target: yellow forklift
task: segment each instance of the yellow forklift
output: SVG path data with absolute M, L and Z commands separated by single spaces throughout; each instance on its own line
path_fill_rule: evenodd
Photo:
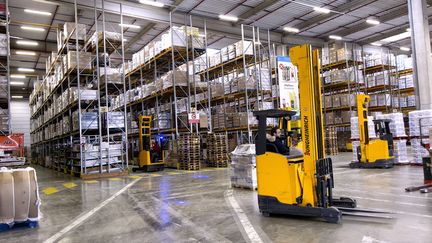
M 165 165 L 163 149 L 164 145 L 159 143 L 161 143 L 160 139 L 155 140 L 154 143 L 158 143 L 159 147 L 159 151 L 151 151 L 152 145 L 151 134 L 152 116 L 141 116 L 141 114 L 138 118 L 139 145 L 139 155 L 138 153 L 139 167 L 137 168 L 133 168 L 133 171 L 141 170 L 146 172 L 161 171 L 163 170 Z
M 285 155 L 278 153 L 277 148 L 266 139 L 267 127 L 267 118 L 284 118 L 290 120 L 295 111 L 281 110 L 276 109 L 256 111 L 254 113 L 258 120 L 258 131 L 255 142 L 256 150 L 258 191 L 258 202 L 260 212 L 264 215 L 281 214 L 323 218 L 328 222 L 337 223 L 341 221 L 342 214 L 365 217 L 389 217 L 370 214 L 374 213 L 385 213 L 370 209 L 356 209 L 356 200 L 349 198 L 333 198 L 332 191 L 334 184 L 332 162 L 331 158 L 325 158 L 321 97 L 320 70 L 319 54 L 317 50 L 312 51 L 311 45 L 303 45 L 290 48 L 290 56 L 293 63 L 299 69 L 300 112 L 302 145 L 303 154 L 295 154 Z
M 368 128 L 368 105 L 371 98 L 367 95 L 358 93 L 357 98 L 358 123 L 359 129 L 360 145 L 358 148 L 357 153 L 358 161 L 354 161 L 350 163 L 350 168 L 391 168 L 394 166 L 393 145 L 393 136 L 390 130 L 389 124 L 392 120 L 384 119 L 379 119 L 373 120 L 375 131 L 379 137 L 379 139 L 370 139 Z

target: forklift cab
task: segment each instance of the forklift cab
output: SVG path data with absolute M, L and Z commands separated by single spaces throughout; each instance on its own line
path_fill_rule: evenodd
M 392 156 L 393 156 L 393 135 L 390 130 L 390 125 L 389 125 L 392 120 L 390 119 L 375 119 L 374 121 L 373 119 L 376 134 L 379 138 L 379 139 L 388 141 L 388 145 L 389 155 Z
M 296 114 L 296 112 L 287 110 L 272 109 L 268 110 L 255 111 L 254 114 L 258 120 L 258 132 L 256 140 L 256 151 L 257 155 L 262 154 L 269 152 L 281 154 L 278 150 L 275 144 L 268 141 L 267 138 L 267 118 L 282 118 L 282 132 L 283 136 L 282 139 L 286 139 L 287 136 L 286 131 L 286 125 L 289 119 Z M 296 161 L 300 161 L 303 156 L 302 154 L 297 153 L 292 155 L 283 155 L 287 158 L 291 160 L 296 159 Z

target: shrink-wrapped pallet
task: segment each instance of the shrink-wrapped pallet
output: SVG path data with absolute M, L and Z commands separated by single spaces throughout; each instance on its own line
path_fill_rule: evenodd
M 359 131 L 358 121 L 358 117 L 351 117 L 351 139 L 358 139 L 360 138 Z M 375 132 L 375 129 L 372 116 L 368 116 L 368 128 L 369 138 L 376 138 L 377 136 Z
M 432 126 L 432 110 L 422 110 L 416 111 L 409 112 L 409 123 L 410 133 L 412 148 L 413 157 L 414 157 L 413 163 L 418 164 L 422 164 L 422 158 L 429 155 L 428 151 L 422 147 L 421 143 L 429 144 L 429 130 Z
M 253 190 L 257 188 L 256 160 L 255 144 L 244 144 L 236 147 L 236 148 L 231 154 L 230 174 L 231 186 L 234 187 L 248 188 Z

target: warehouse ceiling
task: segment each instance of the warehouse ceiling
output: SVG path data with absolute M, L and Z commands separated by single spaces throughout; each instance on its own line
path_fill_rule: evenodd
M 260 41 L 267 41 L 269 35 L 272 42 L 290 45 L 310 43 L 318 47 L 330 40 L 329 35 L 341 36 L 343 41 L 356 42 L 360 44 L 379 43 L 392 48 L 411 47 L 409 34 L 399 41 L 383 42 L 383 39 L 404 33 L 409 26 L 407 0 L 285 0 L 277 1 L 263 0 L 159 0 L 166 5 L 162 8 L 141 4 L 138 0 L 104 1 L 105 15 L 101 14 L 102 4 L 101 0 L 77 0 L 77 14 L 79 22 L 88 25 L 87 31 L 89 35 L 96 29 L 103 30 L 102 19 L 105 18 L 105 31 L 120 32 L 120 8 L 122 8 L 123 23 L 138 26 L 140 28 L 124 28 L 125 47 L 126 59 L 130 58 L 132 53 L 136 52 L 149 42 L 158 37 L 169 28 L 170 10 L 172 21 L 175 25 L 191 24 L 201 28 L 206 24 L 209 47 L 217 49 L 237 41 L 241 38 L 241 24 L 245 25 L 245 36 L 252 36 L 250 25 L 260 27 Z M 58 27 L 66 22 L 75 22 L 74 0 L 14 0 L 9 2 L 11 21 L 10 29 L 11 41 L 11 74 L 18 74 L 18 67 L 35 69 L 35 73 L 25 73 L 27 78 L 18 80 L 26 82 L 24 86 L 12 86 L 12 94 L 24 93 L 25 96 L 31 91 L 34 79 L 41 79 L 45 71 L 45 60 L 50 53 L 57 50 L 56 35 Z M 38 46 L 21 46 L 16 43 L 17 40 L 38 41 Z M 234 23 L 220 20 L 219 15 L 237 16 L 238 21 Z M 52 13 L 49 16 L 25 12 L 25 8 Z M 19 50 L 35 51 L 35 56 L 16 55 Z M 21 26 L 42 28 L 42 31 L 24 30 Z M 284 27 L 290 27 L 298 30 L 298 33 L 284 31 Z M 367 19 L 379 21 L 378 25 L 366 23 Z M 313 7 L 319 7 L 327 10 L 316 11 Z M 428 7 L 429 15 L 432 16 L 432 7 Z M 98 9 L 95 13 L 94 6 Z

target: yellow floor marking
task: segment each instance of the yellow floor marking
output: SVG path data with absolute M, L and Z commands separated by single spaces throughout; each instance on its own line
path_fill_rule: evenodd
M 84 183 L 90 183 L 88 184 L 94 183 L 98 183 L 98 181 L 94 180 L 85 180 Z
M 78 185 L 72 182 L 68 182 L 70 183 L 64 183 L 63 186 L 70 189 L 77 186 Z
M 167 172 L 167 174 L 172 175 L 177 175 L 181 173 L 177 172 Z
M 115 181 L 119 181 L 123 179 L 119 178 L 111 178 L 108 180 Z
M 162 176 L 160 174 L 151 174 L 149 175 L 155 177 Z
M 143 176 L 134 175 L 130 175 L 132 176 L 128 176 L 128 178 L 135 179 L 141 178 Z
M 53 194 L 58 192 L 58 189 L 55 187 L 48 187 L 42 190 L 44 194 L 49 195 Z
M 226 170 L 228 168 L 224 167 L 222 168 L 214 168 L 217 170 Z

